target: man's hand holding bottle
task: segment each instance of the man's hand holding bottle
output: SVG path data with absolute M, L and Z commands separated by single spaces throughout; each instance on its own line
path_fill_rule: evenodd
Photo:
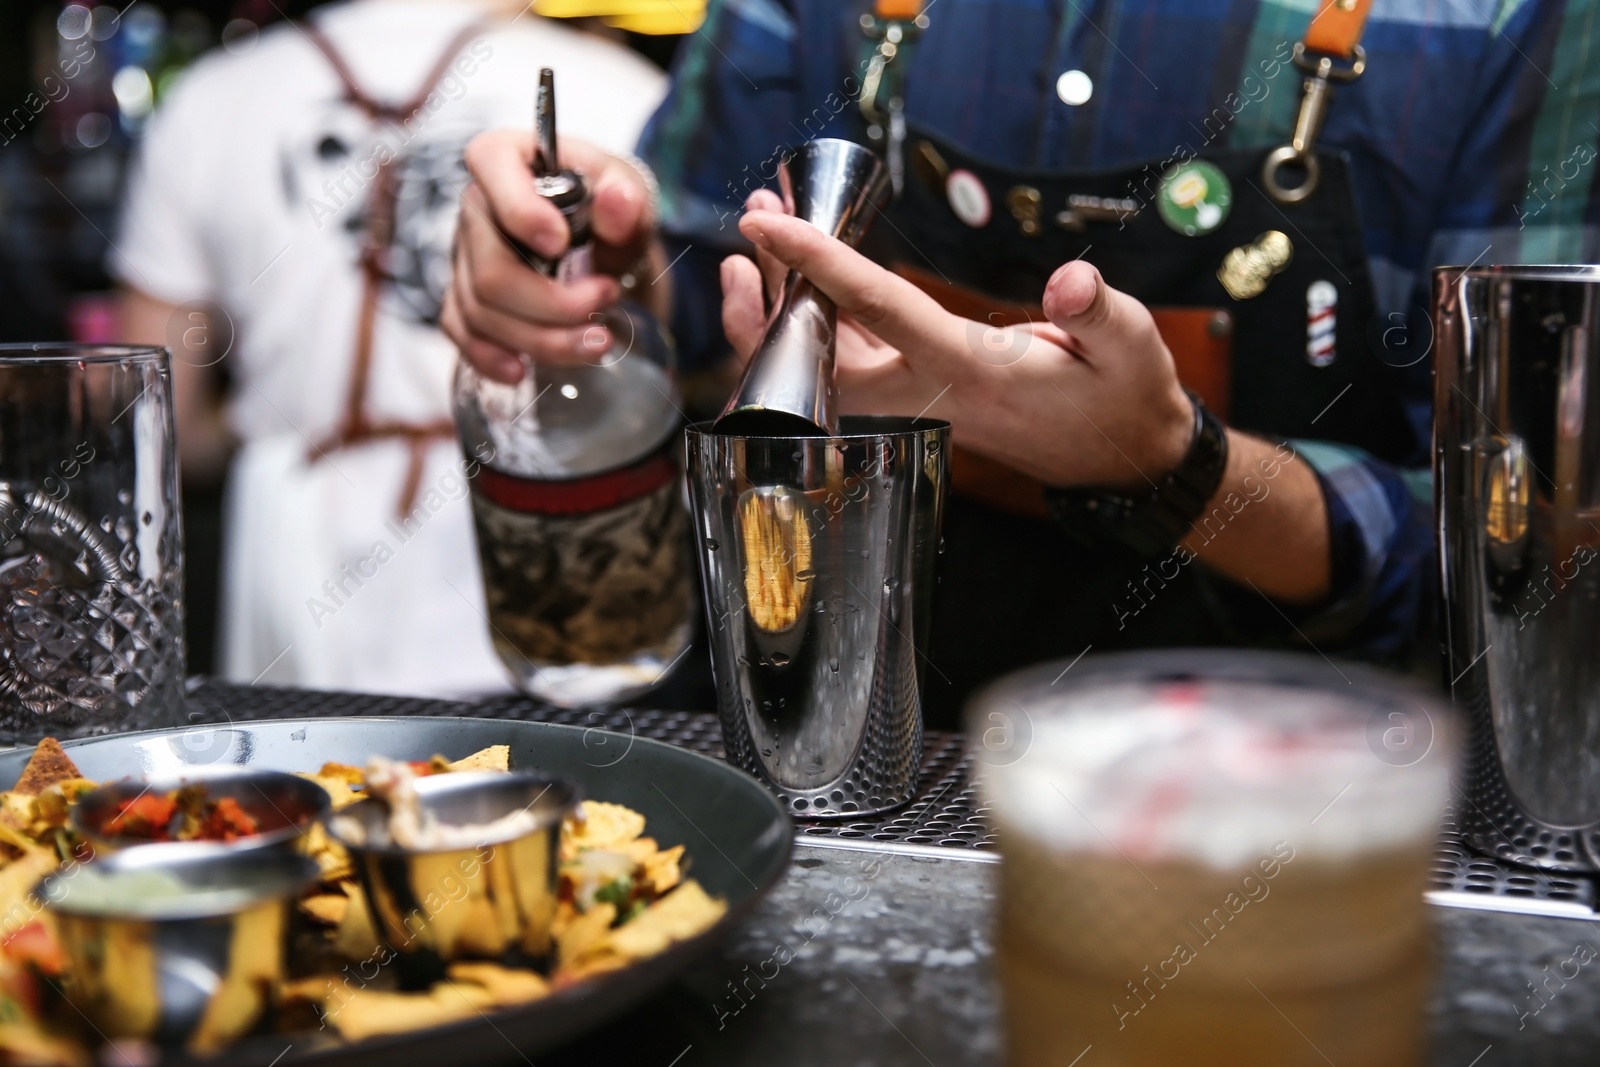
M 464 195 L 456 239 L 453 279 L 441 313 L 441 326 L 480 374 L 507 384 L 521 379 L 524 369 L 520 352 L 539 362 L 569 365 L 595 361 L 607 352 L 613 340 L 599 316 L 618 301 L 624 291 L 618 277 L 643 260 L 660 261 L 651 191 L 643 173 L 634 164 L 573 138 L 560 139 L 561 163 L 584 174 L 593 192 L 591 223 L 597 271 L 566 285 L 539 273 L 510 241 L 517 241 L 541 257 L 556 258 L 568 250 L 569 229 L 556 205 L 536 192 L 531 174 L 535 138 L 529 133 L 495 130 L 472 139 L 465 156 L 473 182 Z M 665 308 L 665 292 L 651 292 L 653 311 Z M 651 290 L 662 290 L 665 278 Z

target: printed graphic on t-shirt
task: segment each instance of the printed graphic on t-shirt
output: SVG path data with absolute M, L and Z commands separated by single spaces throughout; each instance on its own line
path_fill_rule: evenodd
M 430 325 L 437 325 L 445 292 L 451 278 L 451 251 L 461 196 L 470 180 L 463 156 L 472 132 L 454 134 L 440 131 L 436 139 L 420 136 L 399 160 L 395 237 L 386 265 L 394 293 L 407 316 Z
M 309 124 L 289 132 L 289 139 L 280 146 L 280 171 L 286 210 L 292 215 L 310 219 L 317 232 L 347 232 L 352 238 L 359 237 L 360 209 L 376 174 L 376 165 L 387 157 L 387 149 L 380 151 L 380 130 L 355 106 L 341 100 L 325 104 Z
M 317 232 L 345 244 L 351 265 L 358 264 L 380 167 L 388 166 L 396 186 L 395 231 L 384 262 L 387 278 L 385 309 L 408 322 L 436 326 L 450 274 L 450 255 L 460 196 L 469 181 L 464 161 L 465 144 L 486 124 L 464 124 L 457 115 L 448 129 L 418 128 L 418 124 L 373 123 L 352 103 L 333 101 L 304 134 L 296 135 L 279 153 L 287 209 L 309 219 Z

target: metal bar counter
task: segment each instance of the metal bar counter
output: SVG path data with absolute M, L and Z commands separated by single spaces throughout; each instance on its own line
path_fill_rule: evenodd
M 931 734 L 917 800 L 887 817 L 856 823 L 799 825 L 792 869 L 748 924 L 716 957 L 616 1024 L 540 1059 L 540 1066 L 628 1062 L 643 1067 L 694 1067 L 698 1064 L 818 1065 L 919 1064 L 947 1067 L 1000 1063 L 998 999 L 988 927 L 995 889 L 995 834 L 974 802 L 958 736 Z M 1433 1067 L 1593 1065 L 1600 1037 L 1600 923 L 1591 881 L 1522 871 L 1469 853 L 1448 825 L 1436 853 L 1434 888 L 1439 968 L 1433 999 Z M 562 711 L 511 696 L 472 704 L 199 683 L 191 690 L 192 716 L 220 722 L 305 715 L 449 714 L 559 721 L 652 737 L 720 755 L 718 723 L 710 714 L 627 709 Z M 1285 1021 L 1285 1064 L 1324 1062 Z M 508 1043 L 505 1063 L 526 1060 Z

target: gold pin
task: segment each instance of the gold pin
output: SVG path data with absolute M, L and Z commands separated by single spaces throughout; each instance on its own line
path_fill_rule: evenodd
M 1041 215 L 1042 195 L 1038 189 L 1025 185 L 1013 186 L 1007 195 L 1007 204 L 1013 216 L 1017 219 L 1021 232 L 1027 236 L 1037 236 L 1042 232 Z
M 1267 287 L 1273 277 L 1284 270 L 1292 259 L 1293 247 L 1289 237 L 1280 231 L 1272 230 L 1259 235 L 1254 242 L 1237 247 L 1229 252 L 1217 272 L 1218 279 L 1231 297 L 1240 301 L 1260 295 Z

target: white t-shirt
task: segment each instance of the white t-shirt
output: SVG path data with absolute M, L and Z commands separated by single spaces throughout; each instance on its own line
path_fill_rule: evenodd
M 397 509 L 410 453 L 402 441 L 384 440 L 318 453 L 339 426 L 348 394 L 361 292 L 358 245 L 374 164 L 393 154 L 399 185 L 396 231 L 375 329 L 366 411 L 373 420 L 427 423 L 449 418 L 454 349 L 436 326 L 465 171 L 461 153 L 471 136 L 490 127 L 530 127 L 538 69 L 555 68 L 561 131 L 618 152 L 628 151 L 665 92 L 665 77 L 622 46 L 525 14 L 510 23 L 495 22 L 466 44 L 423 108 L 403 127 L 371 120 L 350 101 L 329 63 L 294 24 L 269 28 L 247 51 L 213 53 L 187 73 L 151 119 L 136 160 L 111 268 L 117 279 L 166 303 L 216 302 L 232 319 L 236 340 L 226 359 L 234 379 L 227 415 L 243 443 L 230 484 L 223 581 L 221 674 L 233 680 L 435 695 L 465 694 L 506 687 L 507 677 L 491 649 L 458 445 L 440 440 L 428 448 L 416 509 L 402 521 Z M 411 98 L 454 35 L 483 15 L 469 0 L 356 0 L 325 7 L 312 15 L 369 97 L 395 104 Z

